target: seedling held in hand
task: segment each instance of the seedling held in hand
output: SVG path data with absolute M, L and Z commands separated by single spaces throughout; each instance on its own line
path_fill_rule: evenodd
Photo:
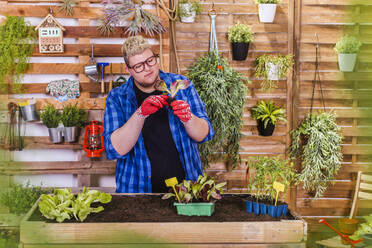
M 169 107 L 170 105 L 175 99 L 175 97 L 178 91 L 181 90 L 186 89 L 189 85 L 190 84 L 189 80 L 177 80 L 171 83 L 170 88 L 168 88 L 165 82 L 161 80 L 160 80 L 155 84 L 155 88 L 160 91 L 166 92 L 166 93 L 170 94 L 170 96 L 168 100 L 167 99 Z

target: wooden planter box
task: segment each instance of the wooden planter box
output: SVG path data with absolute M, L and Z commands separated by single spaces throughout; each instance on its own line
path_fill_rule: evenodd
M 305 247 L 306 236 L 307 232 L 307 223 L 299 217 L 295 220 L 268 221 L 254 222 L 170 222 L 138 223 L 134 222 L 104 223 L 47 223 L 43 221 L 30 221 L 29 219 L 38 206 L 38 200 L 21 222 L 20 231 L 20 247 L 29 248 L 42 247 L 67 247 L 71 248 L 80 247 L 152 247 L 252 247 Z

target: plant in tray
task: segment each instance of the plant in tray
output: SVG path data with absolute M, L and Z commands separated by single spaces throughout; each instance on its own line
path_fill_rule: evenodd
M 276 88 L 274 81 L 277 81 L 286 76 L 293 63 L 293 54 L 283 55 L 279 54 L 275 55 L 270 55 L 266 54 L 261 56 L 256 59 L 256 63 L 255 74 L 257 78 L 262 77 L 264 78 L 261 83 L 261 90 L 268 90 L 272 88 Z
M 248 190 L 251 195 L 255 194 L 253 199 L 246 201 L 247 212 L 252 212 L 252 208 L 256 215 L 269 213 L 270 216 L 275 217 L 279 217 L 283 214 L 286 215 L 288 204 L 279 204 L 279 206 L 275 207 L 276 191 L 274 187 L 274 182 L 284 184 L 284 191 L 289 188 L 290 183 L 294 181 L 296 177 L 293 167 L 293 163 L 292 163 L 279 157 L 253 157 L 247 160 L 246 181 Z
M 90 213 L 96 213 L 100 212 L 104 210 L 103 206 L 99 206 L 95 208 L 90 205 L 95 202 L 106 203 L 111 202 L 111 195 L 97 190 L 90 190 L 84 187 L 82 192 L 78 193 L 76 197 L 72 192 L 71 194 L 71 189 L 55 189 L 53 195 L 47 194 L 43 194 L 39 202 L 39 209 L 43 216 L 49 219 L 56 219 L 57 222 L 62 222 L 67 219 L 71 219 L 72 216 L 74 216 L 76 220 L 83 222 Z
M 232 46 L 233 55 L 233 59 L 238 61 L 245 60 L 247 56 L 250 42 L 253 40 L 253 34 L 249 25 L 238 23 L 228 29 L 228 40 L 231 42 Z
M 180 19 L 181 22 L 188 23 L 192 23 L 195 21 L 195 17 L 203 11 L 201 4 L 196 0 L 192 1 L 188 0 L 181 0 L 178 5 L 177 14 Z
M 252 118 L 256 120 L 257 120 L 257 127 L 260 135 L 265 136 L 271 136 L 275 128 L 277 121 L 280 121 L 287 122 L 286 118 L 285 117 L 285 110 L 276 105 L 273 101 L 259 101 L 256 105 L 252 107 L 251 112 Z
M 290 159 L 301 159 L 301 171 L 298 176 L 298 183 L 303 183 L 303 188 L 314 195 L 316 198 L 322 196 L 328 186 L 334 179 L 341 165 L 341 161 L 343 157 L 341 150 L 342 136 L 336 122 L 336 115 L 332 112 L 319 112 L 316 114 L 308 114 L 298 128 L 291 131 L 292 141 L 290 148 Z
M 334 48 L 334 49 L 338 55 L 338 59 L 339 67 L 340 71 L 349 72 L 353 72 L 354 68 L 356 62 L 357 54 L 362 44 L 357 38 L 353 36 L 345 35 L 337 42 Z
M 214 178 L 206 175 L 200 175 L 196 181 L 185 180 L 179 184 L 174 187 L 179 197 L 180 202 L 174 204 L 177 208 L 178 214 L 185 215 L 205 215 L 209 216 L 213 214 L 214 210 L 214 202 L 222 198 L 223 188 L 226 184 L 226 182 L 224 182 L 217 184 Z M 167 193 L 161 198 L 166 199 L 173 197 L 177 198 L 175 193 Z

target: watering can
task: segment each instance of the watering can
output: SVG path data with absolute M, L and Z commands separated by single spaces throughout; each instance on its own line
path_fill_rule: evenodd
M 92 81 L 97 82 L 98 82 L 99 78 L 99 70 L 98 65 L 95 60 L 94 57 L 94 44 L 92 44 L 92 51 L 90 59 L 89 64 L 84 67 L 84 71 L 87 77 L 91 79 Z

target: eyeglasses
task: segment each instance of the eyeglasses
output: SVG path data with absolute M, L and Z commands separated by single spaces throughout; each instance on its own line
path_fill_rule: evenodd
M 150 67 L 154 66 L 157 62 L 157 58 L 160 57 L 156 54 L 154 54 L 154 55 L 148 58 L 144 61 L 136 64 L 130 67 L 128 66 L 129 68 L 134 70 L 136 73 L 140 73 L 141 72 L 145 69 L 145 64 L 149 67 Z

